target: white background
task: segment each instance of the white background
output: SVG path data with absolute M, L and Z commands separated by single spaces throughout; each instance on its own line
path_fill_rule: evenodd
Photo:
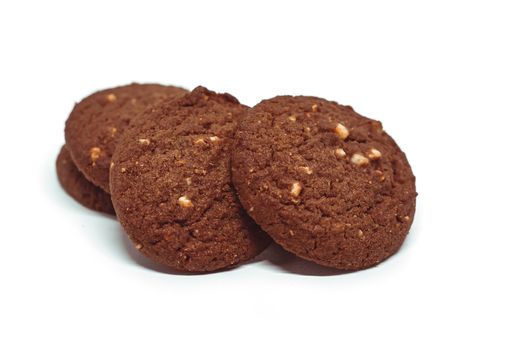
M 365 349 L 369 348 L 440 349 L 459 348 L 524 349 L 525 188 L 524 184 L 525 50 L 525 14 L 520 1 L 364 1 L 359 4 L 325 1 L 315 3 L 274 1 L 233 3 L 222 1 L 111 2 L 2 1 L 0 5 L 0 118 L 1 122 L 0 221 L 0 349 Z M 213 90 L 230 92 L 249 105 L 278 94 L 309 94 L 352 105 L 360 113 L 379 120 L 406 152 L 417 177 L 418 198 L 416 218 L 408 238 L 400 253 L 375 268 L 355 273 L 339 273 L 301 261 L 273 246 L 256 261 L 227 272 L 204 275 L 176 275 L 152 266 L 132 252 L 116 220 L 84 209 L 60 190 L 54 171 L 54 160 L 63 142 L 63 125 L 74 103 L 93 91 L 133 81 L 176 84 L 191 88 L 201 84 Z

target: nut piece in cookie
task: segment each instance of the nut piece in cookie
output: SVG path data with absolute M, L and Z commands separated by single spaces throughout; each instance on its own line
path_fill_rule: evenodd
M 367 153 L 367 157 L 371 160 L 376 160 L 380 158 L 381 158 L 381 152 L 375 148 L 371 148 Z
M 298 168 L 300 169 L 305 173 L 309 175 L 310 175 L 314 172 L 313 171 L 310 167 L 306 166 L 302 166 Z
M 369 159 L 359 153 L 354 153 L 351 158 L 351 162 L 356 165 L 361 166 L 367 165 L 369 163 Z
M 334 152 L 337 157 L 342 158 L 346 156 L 346 152 L 341 148 L 337 148 Z
M 101 153 L 101 149 L 98 147 L 92 147 L 90 150 L 90 157 L 93 167 L 96 163 L 96 162 L 99 158 Z
M 335 128 L 334 130 L 335 132 L 341 140 L 345 140 L 349 135 L 349 131 L 348 130 L 343 124 L 339 123 L 338 123 Z
M 294 197 L 298 197 L 300 194 L 302 190 L 302 187 L 300 183 L 298 182 L 293 182 L 290 190 L 290 194 Z
M 191 200 L 185 195 L 184 195 L 180 197 L 179 196 L 177 203 L 178 201 L 178 205 L 182 207 L 187 208 L 193 207 L 193 204 Z

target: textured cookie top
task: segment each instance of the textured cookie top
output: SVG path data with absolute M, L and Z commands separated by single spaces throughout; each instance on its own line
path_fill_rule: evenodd
M 69 152 L 65 146 L 63 146 L 56 160 L 56 170 L 59 181 L 64 190 L 72 197 L 81 204 L 90 209 L 109 214 L 114 215 L 114 210 L 112 204 L 110 195 L 87 180 L 83 175 L 76 167 L 71 158 Z
M 134 120 L 118 145 L 114 155 L 110 176 L 112 197 L 119 220 L 140 251 L 159 263 L 188 271 L 210 271 L 231 266 L 255 256 L 268 244 L 269 240 L 243 211 L 235 196 L 230 177 L 230 153 L 239 116 L 246 110 L 232 95 L 215 93 L 200 87 L 180 99 L 171 99 L 149 110 L 142 116 Z
M 75 106 L 66 123 L 65 134 L 67 146 L 76 165 L 89 180 L 109 193 L 109 166 L 112 155 L 119 138 L 131 120 L 139 114 L 147 107 L 169 97 L 184 95 L 188 91 L 177 87 L 154 84 L 133 84 L 97 92 L 85 98 Z
M 405 155 L 383 130 L 381 123 L 358 115 L 352 108 L 318 98 L 282 96 L 263 101 L 247 113 L 240 123 L 232 163 L 233 180 L 242 204 L 259 225 L 286 249 L 302 257 L 327 266 L 350 270 L 356 270 L 372 266 L 392 255 L 400 247 L 411 224 L 415 208 L 415 179 Z

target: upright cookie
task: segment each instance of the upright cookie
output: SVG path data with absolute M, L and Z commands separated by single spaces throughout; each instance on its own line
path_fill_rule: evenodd
M 66 192 L 78 202 L 88 208 L 97 211 L 113 215 L 115 214 L 109 194 L 94 185 L 86 179 L 83 175 L 76 167 L 72 160 L 68 151 L 65 146 L 63 146 L 56 160 L 56 170 L 60 184 Z
M 117 145 L 110 174 L 111 192 L 118 218 L 130 238 L 141 252 L 158 263 L 185 271 L 211 271 L 233 266 L 254 257 L 269 244 L 270 240 L 245 213 L 235 195 L 230 175 L 230 154 L 238 118 L 247 109 L 229 94 L 217 94 L 200 86 L 180 99 L 170 99 L 150 109 L 142 116 L 134 120 Z
M 67 121 L 65 130 L 66 144 L 76 165 L 89 181 L 109 192 L 109 166 L 112 155 L 119 138 L 131 120 L 139 114 L 147 107 L 169 97 L 184 95 L 187 91 L 183 88 L 154 84 L 132 84 L 97 92 L 85 98 L 75 106 Z
M 415 179 L 405 155 L 390 136 L 383 131 L 381 123 L 358 115 L 352 108 L 318 98 L 282 96 L 263 101 L 248 112 L 239 125 L 232 161 L 232 177 L 242 204 L 253 219 L 280 245 L 299 256 L 326 266 L 348 270 L 357 270 L 370 267 L 388 258 L 400 248 L 411 225 L 415 210 Z

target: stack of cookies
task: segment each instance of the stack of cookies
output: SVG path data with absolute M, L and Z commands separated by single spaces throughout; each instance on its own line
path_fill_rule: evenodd
M 178 87 L 149 84 L 132 84 L 94 93 L 77 104 L 66 122 L 65 135 L 66 142 L 57 159 L 57 174 L 63 188 L 80 203 L 94 210 L 116 215 L 136 249 L 157 263 L 180 271 L 205 272 L 233 267 L 258 255 L 273 241 L 300 257 L 328 267 L 352 271 L 371 267 L 388 258 L 400 248 L 411 226 L 415 209 L 415 179 L 405 155 L 378 122 L 359 115 L 352 108 L 316 97 L 280 96 L 263 101 L 252 108 L 240 104 L 235 97 L 199 87 L 190 92 Z

